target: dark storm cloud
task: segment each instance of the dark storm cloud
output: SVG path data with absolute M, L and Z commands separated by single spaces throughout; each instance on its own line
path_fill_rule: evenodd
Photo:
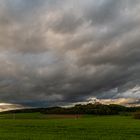
M 94 0 L 92 4 L 91 2 L 91 5 L 88 5 L 85 9 L 86 18 L 87 18 L 92 21 L 93 24 L 102 25 L 100 24 L 105 24 L 111 22 L 112 22 L 112 18 L 114 20 L 120 16 L 121 12 L 124 9 L 122 9 L 125 3 L 123 2 L 125 1 L 117 0 L 118 1 L 112 0 L 102 0 L 96 4 L 96 3 Z
M 136 0 L 133 1 L 129 0 L 120 1 L 112 0 L 103 0 L 99 1 L 95 0 L 79 1 L 45 0 L 2 0 L 0 3 L 0 63 L 1 67 L 0 72 L 0 101 L 13 103 L 33 105 L 34 106 L 47 105 L 63 105 L 68 103 L 84 101 L 91 97 L 102 98 L 100 99 L 131 98 L 140 98 L 140 64 L 140 42 L 139 38 L 140 34 L 140 2 Z
M 59 20 L 55 22 L 53 26 L 52 24 L 52 29 L 56 32 L 62 33 L 60 32 L 64 33 L 68 33 L 67 32 L 69 33 L 75 31 L 79 26 L 80 28 L 80 26 L 82 23 L 83 22 L 81 17 L 74 17 L 76 16 L 71 14 L 71 13 L 67 13 L 63 15 L 62 16 L 62 17 L 58 19 Z

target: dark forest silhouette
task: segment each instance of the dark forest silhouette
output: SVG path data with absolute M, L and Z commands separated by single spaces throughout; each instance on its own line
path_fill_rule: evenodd
M 94 103 L 96 104 L 91 104 L 83 105 L 79 104 L 74 106 L 75 107 L 56 107 L 40 108 L 23 109 L 14 110 L 3 112 L 0 113 L 26 113 L 39 112 L 45 114 L 85 114 L 102 115 L 111 115 L 124 114 L 128 115 L 127 114 L 135 112 L 140 111 L 140 107 L 127 107 L 119 105 L 114 104 L 106 105 L 102 104 L 98 104 Z

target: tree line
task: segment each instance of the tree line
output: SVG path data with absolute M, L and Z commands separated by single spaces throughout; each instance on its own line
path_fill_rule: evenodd
M 72 107 L 67 108 L 61 107 L 53 107 L 45 109 L 43 109 L 42 108 L 41 113 L 48 114 L 85 114 L 102 115 L 115 115 L 123 113 L 129 113 L 133 112 L 140 111 L 140 107 L 127 107 L 119 105 L 113 104 L 108 105 L 98 104 L 91 104 L 83 105 L 79 104 Z
M 4 112 L 5 113 L 28 113 L 39 112 L 45 114 L 85 114 L 102 115 L 115 115 L 124 113 L 128 113 L 140 111 L 140 107 L 129 107 L 113 104 L 108 105 L 100 104 L 94 103 L 96 104 L 89 104 L 83 105 L 79 104 L 72 107 L 55 107 L 41 108 L 37 108 L 25 109 L 15 110 Z

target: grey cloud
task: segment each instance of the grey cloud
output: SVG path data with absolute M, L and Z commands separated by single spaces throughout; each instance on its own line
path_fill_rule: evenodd
M 91 97 L 95 96 L 97 98 L 104 99 L 109 98 L 113 99 L 118 98 L 139 98 L 140 74 L 139 75 L 140 68 L 139 64 L 140 58 L 139 24 L 140 20 L 139 12 L 140 2 L 138 1 L 131 2 L 130 0 L 119 1 L 111 0 L 107 1 L 103 0 L 99 2 L 95 0 L 81 1 L 77 2 L 77 7 L 74 1 L 61 1 L 57 0 L 51 1 L 28 0 L 22 1 L 14 1 L 12 4 L 10 0 L 8 2 L 2 1 L 0 5 L 0 63 L 1 67 L 0 72 L 0 101 L 37 106 L 46 105 L 44 106 L 63 104 L 84 101 Z M 134 92 L 135 87 L 137 87 L 138 92 Z
M 52 23 L 51 28 L 56 32 L 62 33 L 60 32 L 65 33 L 69 33 L 73 32 L 72 33 L 79 27 L 80 27 L 83 22 L 82 19 L 82 17 L 77 17 L 71 13 L 67 13 L 63 15 L 62 14 L 62 18 L 61 16 L 58 20 L 57 19 L 55 23 Z
M 99 2 L 95 1 L 93 1 L 93 4 L 87 6 L 89 7 L 85 8 L 86 17 L 90 20 L 91 20 L 93 24 L 104 25 L 104 24 L 112 22 L 112 20 L 117 20 L 115 19 L 119 17 L 117 16 L 120 16 L 122 8 L 124 4 L 124 2 L 119 0 L 115 1 L 116 0 L 109 0 L 107 1 L 103 0 Z

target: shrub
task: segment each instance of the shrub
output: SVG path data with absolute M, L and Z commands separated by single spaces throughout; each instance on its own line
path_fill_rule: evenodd
M 140 112 L 135 112 L 134 115 L 135 120 L 136 119 L 140 119 Z

